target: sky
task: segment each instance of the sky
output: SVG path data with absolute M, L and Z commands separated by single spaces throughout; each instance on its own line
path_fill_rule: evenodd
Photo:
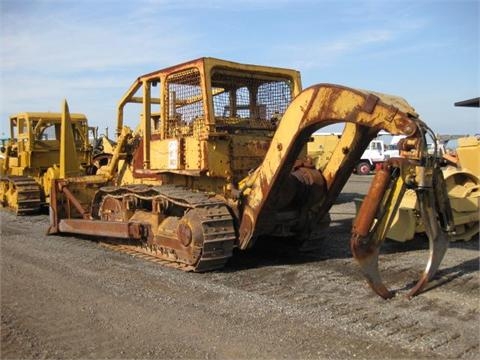
M 454 107 L 455 102 L 480 96 L 480 0 L 403 0 L 230 0 L 139 0 L 133 1 L 93 0 L 0 0 L 0 138 L 8 137 L 8 116 L 23 111 L 60 111 L 62 99 L 67 98 L 71 112 L 85 113 L 91 125 L 98 126 L 101 134 L 107 126 L 112 136 L 116 125 L 116 104 L 138 76 L 199 57 L 207 56 L 245 63 L 293 68 L 300 71 L 304 88 L 317 83 L 332 83 L 396 95 L 405 98 L 437 134 L 480 134 L 480 109 Z M 125 119 L 126 125 L 135 126 L 139 119 Z

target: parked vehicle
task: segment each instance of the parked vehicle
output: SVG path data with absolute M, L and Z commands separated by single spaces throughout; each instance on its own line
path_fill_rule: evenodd
M 314 133 L 307 145 L 307 149 L 308 155 L 317 169 L 323 169 L 330 159 L 338 144 L 339 144 L 342 133 Z M 378 138 L 371 141 L 354 167 L 354 172 L 360 175 L 368 175 L 379 166 L 388 158 L 384 141 Z
M 351 246 L 353 254 L 372 289 L 385 299 L 394 296 L 379 279 L 378 254 L 396 204 L 404 192 L 398 190 L 405 184 L 421 193 L 422 216 L 432 231 L 430 258 L 423 275 L 409 295 L 416 295 L 435 273 L 445 253 L 445 241 L 449 223 L 439 222 L 437 218 L 448 219 L 448 214 L 432 200 L 443 194 L 443 187 L 426 186 L 437 179 L 435 159 L 426 159 L 425 136 L 429 129 L 405 100 L 394 96 L 329 84 L 317 84 L 301 92 L 300 74 L 295 70 L 237 63 L 211 58 L 202 58 L 139 76 L 118 103 L 117 131 L 119 135 L 110 161 L 93 176 L 78 176 L 52 180 L 49 234 L 70 233 L 117 239 L 109 245 L 155 258 L 161 264 L 187 271 L 204 271 L 222 268 L 233 254 L 233 249 L 246 250 L 265 236 L 287 238 L 294 244 L 317 241 L 328 233 L 329 218 L 328 213 L 363 154 L 380 129 L 408 136 L 409 151 L 403 150 L 406 158 L 378 172 L 352 230 Z M 320 171 L 306 161 L 306 145 L 313 132 L 333 123 L 345 123 L 344 130 L 328 162 Z M 134 132 L 123 124 L 124 106 L 141 103 L 140 125 Z

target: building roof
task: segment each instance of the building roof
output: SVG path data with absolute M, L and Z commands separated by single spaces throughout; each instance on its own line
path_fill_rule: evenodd
M 457 102 L 454 104 L 455 106 L 470 107 L 480 107 L 480 97 L 475 97 L 477 98 L 474 98 L 462 101 Z

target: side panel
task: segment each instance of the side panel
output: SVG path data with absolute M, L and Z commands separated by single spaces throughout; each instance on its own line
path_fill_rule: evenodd
M 261 164 L 270 145 L 271 137 L 263 136 L 256 136 L 252 134 L 247 134 L 243 135 L 236 135 L 232 136 L 231 154 L 231 165 L 235 180 L 237 182 L 248 175 L 248 173 L 254 170 Z
M 230 142 L 227 140 L 213 140 L 206 142 L 206 147 L 208 162 L 208 175 L 212 177 L 230 177 L 232 173 L 231 167 L 230 154 Z
M 323 170 L 331 158 L 333 153 L 339 142 L 341 135 L 322 135 L 313 135 L 311 141 L 307 145 L 308 156 L 311 158 L 313 163 L 317 169 Z
M 31 154 L 31 167 L 36 169 L 41 168 L 47 168 L 55 164 L 59 164 L 60 156 L 60 152 L 58 148 L 53 149 L 46 151 L 36 151 Z
M 466 169 L 474 173 L 478 177 L 480 177 L 480 162 L 478 156 L 480 152 L 480 142 L 477 138 L 473 137 L 467 137 L 458 139 L 458 143 L 457 152 L 460 163 L 462 169 Z
M 176 170 L 183 169 L 183 165 L 181 148 L 179 139 L 169 139 L 165 140 L 151 141 L 151 159 L 150 161 L 151 165 L 151 169 L 164 170 Z
M 195 138 L 189 137 L 185 139 L 184 145 L 185 151 L 184 150 L 185 157 L 185 170 L 201 170 L 201 141 Z

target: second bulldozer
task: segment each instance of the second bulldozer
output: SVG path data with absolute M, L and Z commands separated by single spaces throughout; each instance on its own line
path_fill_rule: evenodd
M 10 137 L 2 147 L 1 151 L 4 156 L 0 161 L 0 204 L 11 209 L 18 214 L 37 212 L 49 201 L 51 179 L 81 174 L 85 174 L 90 165 L 92 148 L 89 142 L 87 118 L 82 114 L 68 114 L 71 131 L 71 138 L 62 140 L 62 118 L 66 115 L 62 113 L 40 112 L 23 112 L 10 117 Z M 75 152 L 70 154 L 62 153 L 62 141 L 67 142 L 75 148 Z M 67 173 L 60 174 L 67 164 L 76 164 L 76 169 Z

